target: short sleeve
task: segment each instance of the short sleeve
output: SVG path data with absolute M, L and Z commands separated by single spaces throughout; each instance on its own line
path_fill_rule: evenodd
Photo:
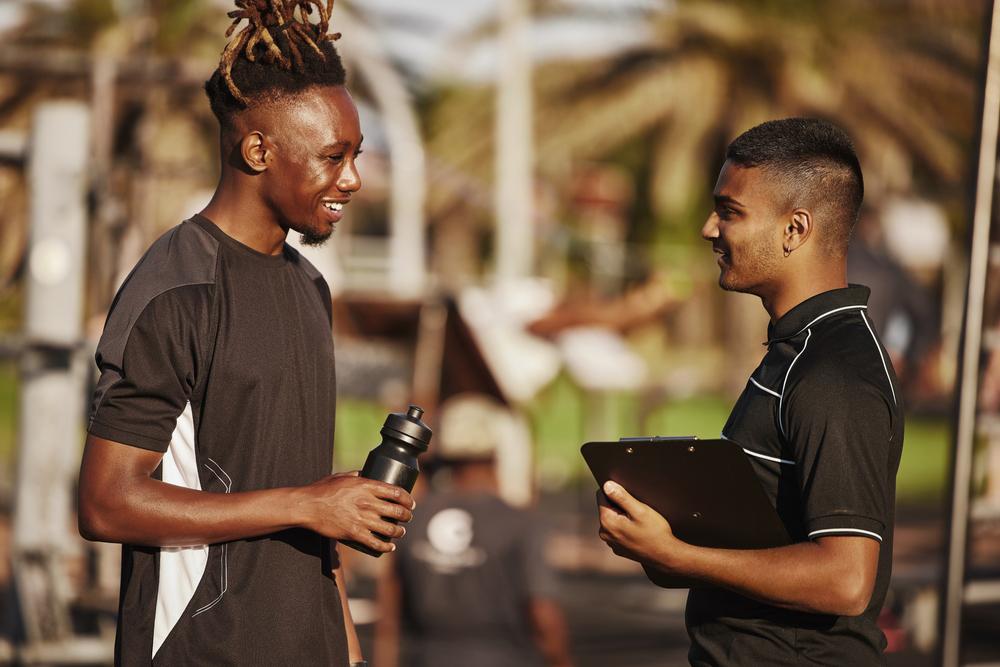
M 833 535 L 851 535 L 864 536 L 883 541 L 891 510 L 886 501 L 892 498 L 890 460 L 893 431 L 893 410 L 881 386 L 874 380 L 867 380 L 850 368 L 828 363 L 821 369 L 812 369 L 788 388 L 785 418 L 787 436 L 795 458 L 795 477 L 803 506 L 803 519 L 809 539 Z
M 553 599 L 556 595 L 557 589 L 556 578 L 546 556 L 545 549 L 547 538 L 547 532 L 537 516 L 529 515 L 525 532 L 524 567 L 528 595 L 533 598 Z
M 191 399 L 197 381 L 206 322 L 208 318 L 206 287 L 201 284 L 175 288 L 157 296 L 143 305 L 130 307 L 128 299 L 118 299 L 109 316 L 96 355 L 100 376 L 93 398 L 88 432 L 94 436 L 154 451 L 166 452 L 179 417 Z

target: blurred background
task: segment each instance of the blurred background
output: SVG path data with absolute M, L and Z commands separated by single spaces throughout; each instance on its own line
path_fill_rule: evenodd
M 936 665 L 949 517 L 957 395 L 970 268 L 970 238 L 992 2 L 981 0 L 734 0 L 353 0 L 337 0 L 332 23 L 362 118 L 366 152 L 360 162 L 364 186 L 329 244 L 302 250 L 323 272 L 334 292 L 339 391 L 335 460 L 338 471 L 360 468 L 387 413 L 418 402 L 433 426 L 440 406 L 460 394 L 486 395 L 503 407 L 511 422 L 497 455 L 501 495 L 513 506 L 532 507 L 546 527 L 546 558 L 554 571 L 576 665 L 683 665 L 687 642 L 683 627 L 684 592 L 656 589 L 633 563 L 614 557 L 596 537 L 595 486 L 578 452 L 583 441 L 653 434 L 717 437 L 734 400 L 763 354 L 767 318 L 757 298 L 721 292 L 710 246 L 698 236 L 728 141 L 766 119 L 798 115 L 825 117 L 846 129 L 856 142 L 866 179 L 866 205 L 850 251 L 850 279 L 873 288 L 870 310 L 903 384 L 907 409 L 906 437 L 899 475 L 894 575 L 883 617 L 891 665 Z M 206 204 L 218 177 L 217 128 L 201 87 L 218 62 L 231 5 L 223 0 L 10 0 L 0 3 L 0 515 L 3 661 L 103 664 L 110 659 L 117 595 L 118 547 L 83 543 L 75 531 L 75 488 L 96 344 L 116 288 L 153 239 Z M 988 278 L 972 397 L 978 397 L 966 576 L 987 576 L 1000 560 L 1000 428 L 1000 358 L 988 351 L 1000 343 L 1000 293 Z M 995 586 L 966 607 L 960 640 L 967 660 L 1000 659 L 994 643 L 1000 616 Z M 348 555 L 352 603 L 368 653 L 375 641 L 376 584 L 392 560 Z

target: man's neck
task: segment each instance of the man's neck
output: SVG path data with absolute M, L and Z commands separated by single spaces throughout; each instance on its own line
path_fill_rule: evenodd
M 796 306 L 814 296 L 828 291 L 847 287 L 846 271 L 820 275 L 815 275 L 803 280 L 793 279 L 782 285 L 770 295 L 760 295 L 764 308 L 768 313 L 772 323 L 776 322 L 787 313 Z
M 200 213 L 214 223 L 227 235 L 245 245 L 261 253 L 275 255 L 282 252 L 288 228 L 282 227 L 275 218 L 273 213 L 260 199 L 256 191 L 250 191 L 224 176 L 209 203 Z

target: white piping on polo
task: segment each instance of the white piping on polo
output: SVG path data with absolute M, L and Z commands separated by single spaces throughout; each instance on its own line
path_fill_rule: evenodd
M 844 306 L 827 312 L 820 315 L 803 327 L 795 334 L 789 338 L 797 336 L 819 321 L 838 312 L 856 309 L 867 310 L 868 305 L 858 305 Z
M 796 465 L 796 461 L 783 459 L 762 454 L 740 447 L 745 454 L 786 465 Z M 723 433 L 720 433 L 721 439 L 731 442 L 735 442 Z
M 823 529 L 810 532 L 807 537 L 811 539 L 815 536 L 824 534 L 835 533 L 856 533 L 875 538 L 880 542 L 884 540 L 879 534 L 866 530 L 851 528 L 832 528 L 830 529 Z
M 749 450 L 745 448 L 742 448 L 745 453 L 751 456 L 767 460 L 781 464 L 788 465 L 796 465 L 796 461 L 783 459 L 762 454 Z
M 890 388 L 894 403 L 897 404 L 897 401 L 894 390 L 891 377 L 883 354 L 882 349 L 866 316 L 865 313 L 860 313 L 863 320 L 872 337 L 883 365 Z
M 780 399 L 782 395 L 774 391 L 765 387 L 759 383 L 751 376 L 750 381 L 758 388 L 763 391 Z
M 782 436 L 787 438 L 782 421 L 782 403 L 787 383 L 788 378 L 794 365 L 805 351 L 811 336 L 811 329 L 808 329 L 806 338 L 802 348 L 792 361 L 789 366 L 782 384 L 781 395 L 779 398 L 778 413 L 778 423 Z

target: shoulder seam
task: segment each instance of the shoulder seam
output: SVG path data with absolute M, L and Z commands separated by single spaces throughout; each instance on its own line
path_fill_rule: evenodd
M 806 350 L 812 333 L 811 329 L 806 329 L 807 335 L 803 347 L 798 353 L 789 365 L 783 381 L 779 399 L 778 412 L 778 421 L 779 429 L 783 437 L 787 438 L 787 434 L 783 422 L 782 415 L 783 399 L 790 374 L 795 364 Z
M 861 312 L 860 314 L 872 338 L 873 343 L 874 343 L 883 367 L 893 400 L 894 404 L 898 405 L 898 403 L 892 381 L 882 348 L 865 313 Z

